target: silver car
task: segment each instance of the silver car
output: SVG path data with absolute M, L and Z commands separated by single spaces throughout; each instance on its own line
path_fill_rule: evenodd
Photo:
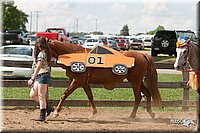
M 6 78 L 30 78 L 30 77 L 33 72 L 32 67 L 32 63 L 34 59 L 34 46 L 22 45 L 8 45 L 6 46 L 2 46 L 1 49 L 0 59 L 1 63 L 0 68 L 0 73 L 1 77 Z

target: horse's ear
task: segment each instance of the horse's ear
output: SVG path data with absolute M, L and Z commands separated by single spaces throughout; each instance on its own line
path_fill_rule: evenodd
M 187 42 L 189 44 L 191 40 L 191 38 L 190 38 L 186 40 L 186 44 Z

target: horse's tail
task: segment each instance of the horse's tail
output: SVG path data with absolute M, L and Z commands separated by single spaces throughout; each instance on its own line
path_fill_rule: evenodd
M 148 66 L 146 76 L 146 84 L 149 91 L 153 99 L 153 102 L 155 106 L 161 106 L 161 98 L 160 93 L 158 89 L 157 82 L 158 78 L 157 80 L 157 73 L 156 68 L 154 63 L 154 59 L 149 55 L 148 54 L 144 54 L 144 56 L 148 62 Z

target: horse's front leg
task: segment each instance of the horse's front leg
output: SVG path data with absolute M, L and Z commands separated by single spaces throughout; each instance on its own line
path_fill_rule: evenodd
M 92 107 L 93 111 L 89 117 L 87 118 L 91 118 L 95 113 L 96 115 L 97 111 L 96 107 L 94 103 L 93 96 L 91 88 L 89 84 L 84 85 L 82 86 L 87 96 Z
M 55 117 L 59 116 L 59 113 L 58 113 L 61 109 L 61 107 L 66 98 L 77 88 L 81 86 L 80 85 L 77 80 L 73 79 L 66 91 L 65 91 L 61 97 L 61 98 L 55 110 L 54 109 L 53 117 Z

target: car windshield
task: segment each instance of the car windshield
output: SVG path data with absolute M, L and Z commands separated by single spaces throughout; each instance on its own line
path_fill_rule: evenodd
M 98 39 L 87 39 L 86 42 L 98 42 Z
M 78 44 L 78 40 L 72 40 L 72 44 Z
M 1 49 L 1 53 L 3 54 L 7 54 L 20 55 L 25 55 L 32 56 L 33 50 L 32 48 L 28 48 L 27 46 L 27 48 L 23 47 L 4 47 L 4 49 Z
M 29 37 L 31 41 L 35 41 L 36 40 L 36 36 L 31 36 Z
M 112 41 L 110 44 L 112 44 L 112 46 L 117 46 L 118 45 L 117 42 Z
M 47 32 L 55 33 L 64 34 L 63 31 L 64 30 L 58 29 L 48 29 Z
M 117 39 L 116 42 L 121 43 L 125 43 L 125 40 L 123 39 Z
M 135 38 L 131 38 L 132 42 L 142 42 L 142 40 L 140 39 Z
M 149 39 L 145 39 L 144 42 L 151 42 L 151 40 Z
M 101 39 L 102 42 L 107 42 L 107 39 Z
M 156 34 L 156 36 L 163 37 L 172 38 L 176 38 L 176 33 L 173 31 L 158 31 Z
M 177 31 L 177 35 L 180 36 L 185 36 L 189 38 L 196 38 L 194 33 L 192 32 L 185 32 Z

